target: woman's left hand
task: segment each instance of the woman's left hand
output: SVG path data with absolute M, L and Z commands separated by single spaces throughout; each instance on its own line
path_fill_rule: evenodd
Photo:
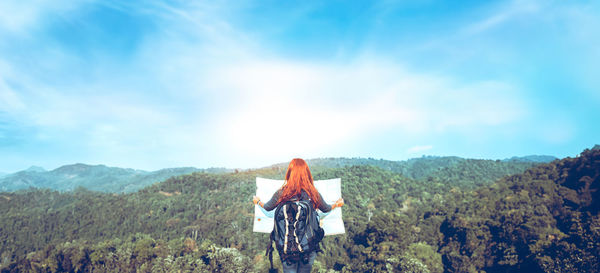
M 254 196 L 253 199 L 253 203 L 256 205 L 260 200 L 261 199 L 257 196 Z

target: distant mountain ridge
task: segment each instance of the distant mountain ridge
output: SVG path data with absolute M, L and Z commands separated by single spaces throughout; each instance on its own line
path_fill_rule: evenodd
M 24 171 L 33 172 L 44 172 L 47 171 L 43 168 L 39 166 L 32 166 L 27 169 Z
M 425 156 L 421 157 L 400 161 L 394 161 L 381 159 L 365 158 L 325 158 L 309 159 L 307 163 L 313 168 L 325 167 L 328 168 L 335 168 L 359 165 L 359 166 L 366 165 L 376 166 L 385 170 L 391 171 L 395 173 L 399 173 L 407 177 L 416 179 L 423 178 L 440 169 L 457 165 L 460 162 L 467 160 L 459 157 L 453 156 L 440 157 L 436 156 Z
M 11 174 L 0 175 L 0 191 L 15 191 L 31 187 L 38 188 L 45 188 L 62 191 L 70 191 L 80 187 L 90 190 L 105 192 L 126 193 L 134 192 L 154 183 L 163 181 L 171 177 L 199 172 L 214 173 L 225 173 L 234 172 L 234 169 L 216 168 L 199 169 L 193 167 L 169 168 L 153 171 L 145 171 L 128 168 L 110 167 L 103 165 L 90 165 L 79 163 L 65 165 L 49 171 L 37 166 L 33 166 L 23 171 Z M 467 159 L 454 156 L 425 156 L 401 161 L 367 158 L 318 158 L 306 160 L 313 171 L 351 166 L 373 166 L 414 179 L 426 179 L 432 177 L 452 183 L 473 184 L 484 184 L 495 180 L 503 176 L 519 173 L 538 164 L 552 161 L 557 158 L 550 156 L 539 156 L 534 155 L 523 157 L 514 157 L 510 159 L 500 160 Z M 288 162 L 276 164 L 255 170 L 272 169 L 277 169 L 284 173 Z M 464 177 L 464 173 L 469 173 L 471 177 Z
M 133 192 L 157 182 L 161 182 L 171 177 L 197 172 L 220 173 L 231 172 L 231 170 L 220 168 L 199 169 L 192 167 L 168 168 L 155 171 L 145 171 L 128 168 L 108 167 L 104 165 L 90 165 L 79 163 L 74 164 L 65 165 L 50 171 L 47 171 L 40 167 L 33 166 L 23 171 L 5 175 L 0 178 L 0 191 L 14 191 L 31 187 L 38 188 L 45 188 L 62 191 L 70 191 L 79 187 L 83 187 L 89 190 L 108 192 Z
M 532 155 L 522 157 L 513 157 L 510 159 L 500 160 L 478 159 L 467 159 L 455 156 L 424 156 L 401 161 L 394 161 L 381 159 L 365 158 L 320 158 L 307 160 L 308 164 L 313 168 L 336 168 L 357 165 L 369 165 L 378 167 L 395 173 L 399 173 L 406 177 L 416 179 L 422 179 L 434 176 L 447 175 L 458 170 L 462 172 L 466 169 L 471 169 L 475 166 L 494 172 L 504 172 L 503 173 L 493 177 L 498 178 L 502 176 L 521 172 L 528 168 L 538 164 L 551 162 L 557 159 L 556 157 L 543 155 Z M 509 170 L 501 171 L 502 169 L 515 168 L 519 169 L 515 171 Z M 273 166 L 286 166 L 286 163 L 280 163 Z
M 551 156 L 530 155 L 532 156 L 514 157 L 510 159 L 501 160 L 479 159 L 467 159 L 455 156 L 424 156 L 401 161 L 394 161 L 381 159 L 365 158 L 324 158 L 308 159 L 307 161 L 313 173 L 327 169 L 343 168 L 350 166 L 374 166 L 384 170 L 399 174 L 405 177 L 417 180 L 429 180 L 467 188 L 471 188 L 491 183 L 500 178 L 510 175 L 521 173 L 530 168 L 545 163 L 550 163 L 558 158 Z M 272 165 L 271 167 L 284 173 L 288 163 L 285 162 Z
M 509 161 L 526 162 L 547 163 L 551 162 L 558 159 L 557 157 L 546 155 L 528 155 L 530 156 L 525 156 L 519 157 L 515 156 L 507 159 L 502 160 L 504 161 Z

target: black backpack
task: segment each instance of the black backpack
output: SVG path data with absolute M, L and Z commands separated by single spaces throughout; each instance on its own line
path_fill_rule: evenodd
M 318 215 L 306 193 L 303 192 L 301 200 L 295 200 L 284 202 L 278 205 L 274 214 L 274 227 L 270 237 L 270 242 L 267 249 L 267 254 L 269 257 L 271 265 L 271 270 L 273 270 L 272 255 L 273 250 L 272 245 L 274 241 L 282 261 L 289 264 L 301 261 L 307 264 L 309 255 L 313 251 L 320 251 L 319 244 L 324 236 L 324 230 L 320 227 Z

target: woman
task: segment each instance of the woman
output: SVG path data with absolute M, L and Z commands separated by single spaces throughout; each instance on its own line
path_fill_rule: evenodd
M 278 204 L 294 199 L 310 200 L 314 208 L 324 212 L 328 212 L 337 207 L 343 206 L 344 202 L 342 198 L 338 199 L 333 205 L 328 205 L 323 199 L 321 195 L 314 186 L 312 175 L 307 164 L 303 159 L 295 158 L 289 164 L 285 177 L 285 181 L 283 185 L 279 190 L 275 192 L 271 199 L 266 203 L 261 202 L 257 196 L 252 197 L 254 204 L 258 204 L 266 210 L 270 211 L 276 208 Z M 310 272 L 317 252 L 313 251 L 309 255 L 308 263 L 298 262 L 289 264 L 285 262 L 282 263 L 284 272 Z

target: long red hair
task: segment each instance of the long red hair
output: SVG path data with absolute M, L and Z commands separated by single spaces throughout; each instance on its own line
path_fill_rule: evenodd
M 301 191 L 304 190 L 310 198 L 314 208 L 316 209 L 320 201 L 318 192 L 313 183 L 313 178 L 307 163 L 303 159 L 295 158 L 289 164 L 285 177 L 285 182 L 282 187 L 282 191 L 278 201 L 278 203 L 284 202 L 293 198 L 301 195 Z

